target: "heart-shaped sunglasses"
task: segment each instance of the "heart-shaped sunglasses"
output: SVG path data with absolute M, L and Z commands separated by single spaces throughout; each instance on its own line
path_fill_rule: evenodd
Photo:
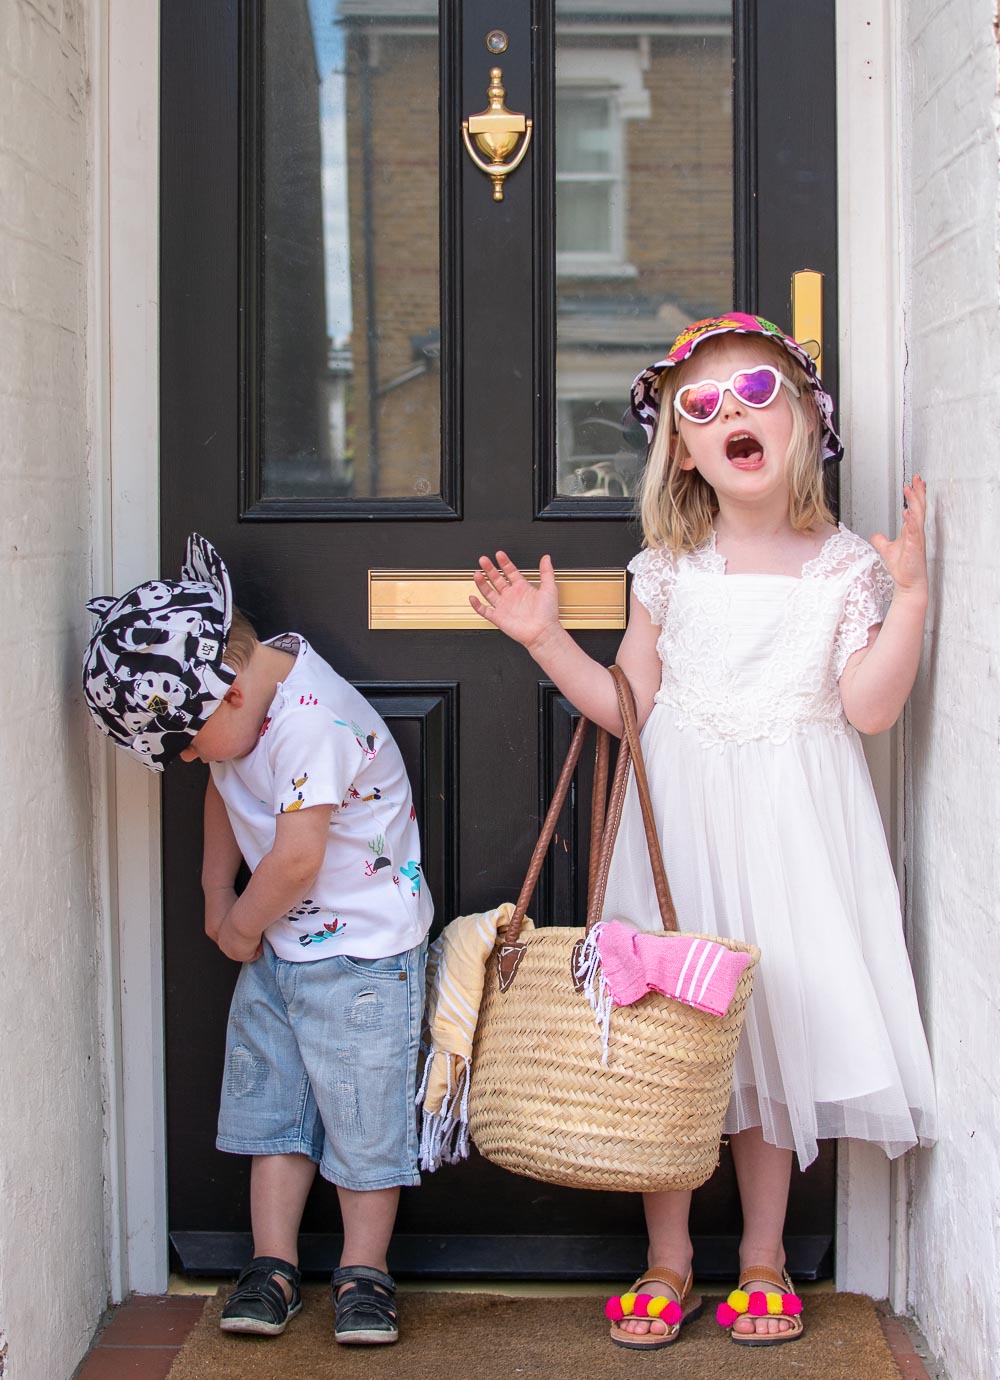
M 680 388 L 674 399 L 674 410 L 689 421 L 699 424 L 709 423 L 720 411 L 724 394 L 727 388 L 738 401 L 752 408 L 763 408 L 774 402 L 783 383 L 797 398 L 801 390 L 774 366 L 762 365 L 755 368 L 737 371 L 725 382 L 707 379 Z

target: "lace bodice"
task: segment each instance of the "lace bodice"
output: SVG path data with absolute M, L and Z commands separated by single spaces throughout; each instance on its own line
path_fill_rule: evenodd
M 847 730 L 837 683 L 850 654 L 866 645 L 871 627 L 883 620 L 892 592 L 892 580 L 872 546 L 841 525 L 796 577 L 781 575 L 726 575 L 725 560 L 715 549 L 715 533 L 696 550 L 676 556 L 664 548 L 646 549 L 630 562 L 634 593 L 661 629 L 657 645 L 663 668 L 657 702 L 672 708 L 679 722 L 696 730 L 707 740 L 745 742 L 763 738 L 781 742 L 810 724 L 823 724 L 839 734 Z

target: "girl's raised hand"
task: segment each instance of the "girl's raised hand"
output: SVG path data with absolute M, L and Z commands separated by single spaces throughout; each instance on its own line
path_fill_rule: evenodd
M 496 563 L 484 556 L 479 559 L 480 570 L 473 575 L 480 599 L 470 595 L 470 603 L 476 612 L 514 640 L 529 649 L 554 627 L 559 627 L 558 594 L 551 557 L 544 555 L 540 562 L 540 582 L 537 587 L 527 581 L 504 551 L 497 551 Z
M 919 475 L 915 475 L 911 484 L 904 485 L 903 492 L 906 501 L 899 536 L 892 542 L 881 532 L 872 536 L 872 544 L 878 552 L 894 582 L 896 590 L 903 593 L 927 593 L 927 571 L 924 530 L 926 511 L 926 484 Z

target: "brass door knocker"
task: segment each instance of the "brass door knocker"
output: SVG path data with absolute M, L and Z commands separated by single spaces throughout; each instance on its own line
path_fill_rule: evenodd
M 501 83 L 502 69 L 494 66 L 490 72 L 490 84 L 488 90 L 489 106 L 483 111 L 462 121 L 463 138 L 467 150 L 475 165 L 493 181 L 493 201 L 503 201 L 503 180 L 519 166 L 528 150 L 532 133 L 532 120 L 509 110 L 504 103 L 505 89 Z M 520 140 L 522 145 L 515 156 L 511 157 Z

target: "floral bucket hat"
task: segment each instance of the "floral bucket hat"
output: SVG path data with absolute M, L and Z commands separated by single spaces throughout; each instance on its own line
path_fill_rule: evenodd
M 737 312 L 733 312 L 690 324 L 679 334 L 665 357 L 643 370 L 634 380 L 631 391 L 631 409 L 651 443 L 659 412 L 661 376 L 665 370 L 684 363 L 702 341 L 728 333 L 763 336 L 779 343 L 806 373 L 820 414 L 823 462 L 837 462 L 843 458 L 843 446 L 833 426 L 833 400 L 824 388 L 814 362 L 804 347 L 773 323 L 761 317 Z
M 98 620 L 84 657 L 83 686 L 88 708 L 100 731 L 156 773 L 183 750 L 219 705 L 238 673 L 221 661 L 232 619 L 232 598 L 228 570 L 210 542 L 194 532 L 189 538 L 179 581 L 152 581 L 139 585 L 121 597 L 97 597 L 86 605 Z

